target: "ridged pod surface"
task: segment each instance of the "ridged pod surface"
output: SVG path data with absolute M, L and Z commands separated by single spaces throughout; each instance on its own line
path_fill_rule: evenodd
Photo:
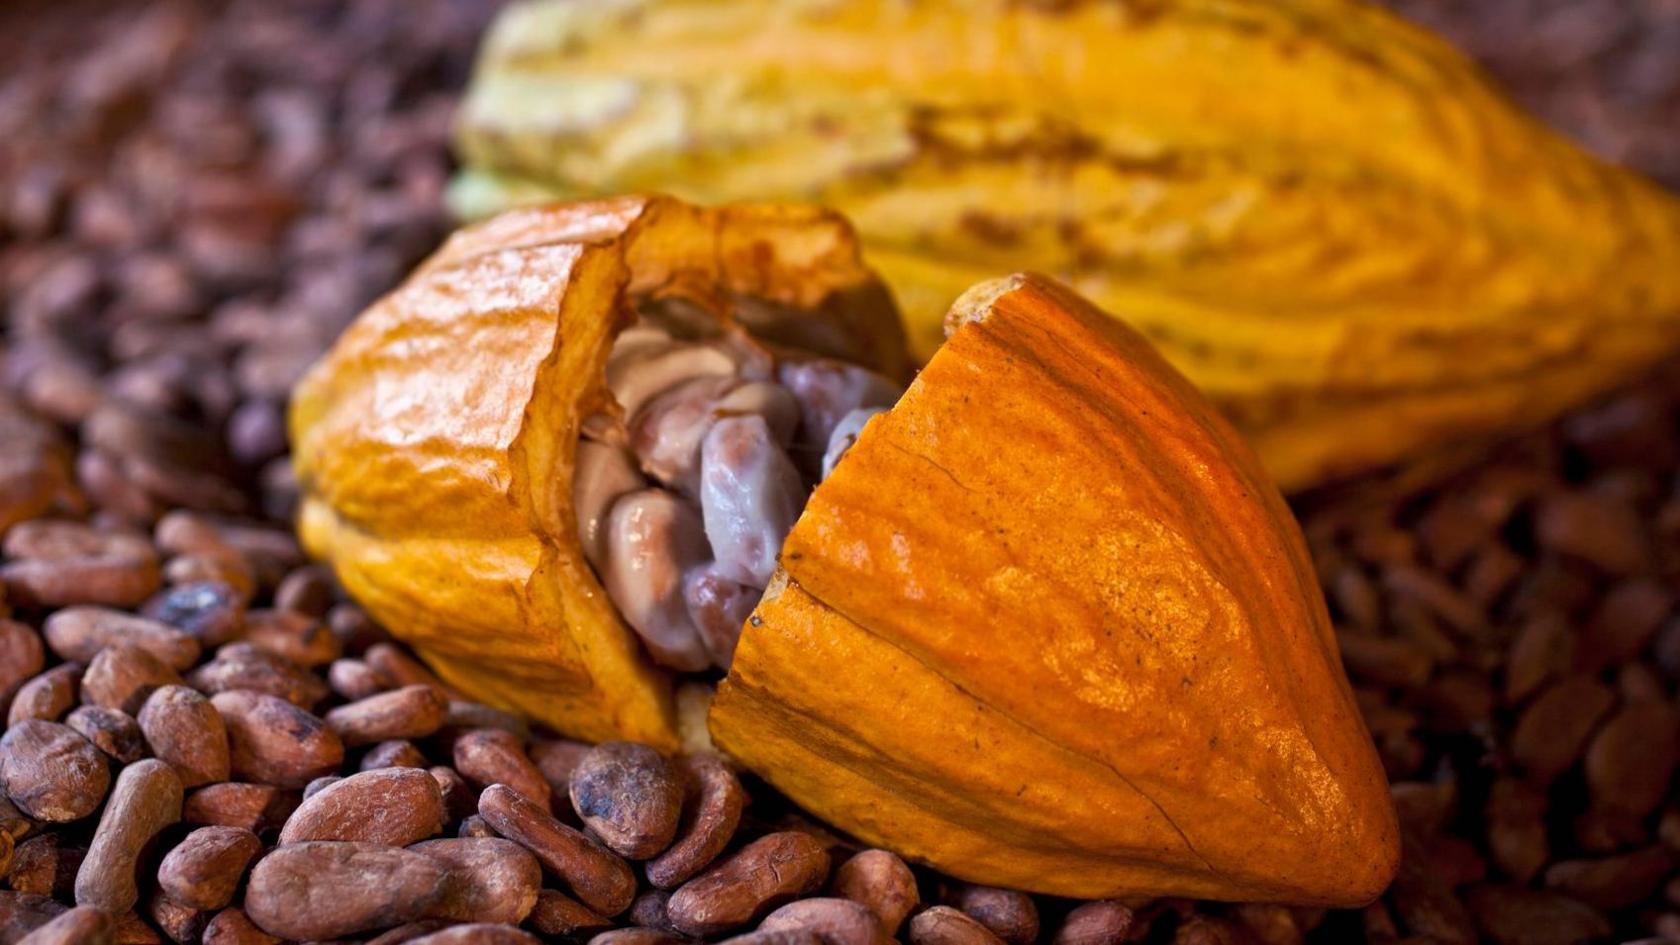
M 835 206 L 858 225 L 870 262 L 894 287 L 919 356 L 933 353 L 947 306 L 973 282 L 1026 267 L 1052 274 L 1139 329 L 1236 424 L 1286 491 L 1414 457 L 1429 448 L 1537 423 L 1651 365 L 1680 338 L 1680 202 L 1642 179 L 1594 159 L 1516 110 L 1468 60 L 1429 34 L 1359 0 L 1150 0 L 1028 3 L 1009 0 L 538 0 L 509 7 L 489 37 L 460 122 L 459 143 L 470 168 L 453 189 L 457 206 L 472 214 L 532 199 L 660 190 L 705 203 L 786 198 Z
M 331 562 L 347 590 L 380 622 L 411 645 L 448 681 L 484 700 L 519 711 L 571 735 L 595 741 L 630 737 L 669 749 L 677 746 L 670 679 L 652 666 L 606 596 L 580 549 L 572 506 L 572 475 L 580 424 L 592 412 L 617 409 L 605 387 L 603 365 L 632 297 L 665 293 L 739 295 L 774 303 L 831 332 L 851 359 L 896 374 L 904 368 L 903 339 L 885 292 L 860 264 L 849 228 L 833 214 L 805 208 L 740 207 L 710 212 L 659 198 L 626 198 L 582 205 L 517 211 L 456 234 L 401 286 L 362 314 L 292 394 L 290 428 L 303 499 L 299 531 L 310 552 Z
M 1052 281 L 1025 275 L 978 286 L 952 310 L 954 332 L 892 411 L 875 418 L 813 498 L 782 549 L 782 570 L 749 621 L 709 717 L 716 744 L 804 806 L 856 836 L 977 882 L 1079 897 L 1166 895 L 1348 905 L 1372 900 L 1390 881 L 1398 859 L 1398 831 L 1382 770 L 1353 700 L 1303 540 L 1281 497 L 1234 429 L 1138 335 Z

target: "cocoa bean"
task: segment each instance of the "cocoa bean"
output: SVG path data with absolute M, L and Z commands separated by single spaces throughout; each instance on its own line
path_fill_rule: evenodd
M 983 925 L 960 911 L 947 906 L 935 906 L 917 914 L 909 923 L 909 937 L 912 945 L 1001 945 L 1002 940 Z
M 391 643 L 381 642 L 368 647 L 361 658 L 395 686 L 420 685 L 430 685 L 448 694 L 453 694 L 451 689 L 421 663 Z
M 597 745 L 582 757 L 572 775 L 569 790 L 572 806 L 582 820 L 610 849 L 630 859 L 649 859 L 667 848 L 676 834 L 683 805 L 683 793 L 680 779 L 665 758 L 649 746 L 630 742 L 610 742 Z M 462 750 L 458 741 L 457 754 Z
M 1554 892 L 1499 886 L 1480 886 L 1467 891 L 1466 900 L 1484 936 L 1496 945 L 1564 945 L 1600 939 L 1610 934 L 1610 925 L 1598 911 L 1584 904 Z
M 319 718 L 280 698 L 242 690 L 217 693 L 211 701 L 225 721 L 230 742 L 231 766 L 234 776 L 281 787 L 300 788 L 316 777 L 334 772 L 344 760 L 342 741 Z
M 820 888 L 828 874 L 829 856 L 823 844 L 803 832 L 785 831 L 760 837 L 676 890 L 666 908 L 673 927 L 686 934 L 704 937 L 747 925 L 784 902 Z
M 438 783 L 443 794 L 448 820 L 452 822 L 462 820 L 470 816 L 476 816 L 475 812 L 478 807 L 478 796 L 469 784 L 453 769 L 446 766 L 434 766 L 426 769 Z
M 257 832 L 280 827 L 298 806 L 298 794 L 271 785 L 240 782 L 224 782 L 199 788 L 186 798 L 183 809 L 183 821 L 194 825 L 238 827 Z
M 0 608 L 0 702 L 4 702 L 27 680 L 43 671 L 45 661 L 45 652 L 41 638 L 29 625 L 2 618 L 7 611 Z
M 1614 696 L 1607 687 L 1588 676 L 1573 676 L 1554 684 L 1539 695 L 1522 714 L 1512 735 L 1511 750 L 1513 757 L 1539 782 L 1546 783 L 1565 771 L 1579 759 L 1594 728 L 1613 706 Z
M 817 897 L 788 903 L 770 913 L 758 926 L 760 933 L 804 929 L 816 932 L 827 945 L 886 945 L 892 940 L 881 930 L 879 917 L 863 904 L 840 898 Z
M 454 738 L 465 732 L 477 729 L 497 729 L 507 732 L 521 745 L 528 743 L 531 737 L 529 728 L 521 718 L 503 710 L 479 703 L 452 697 L 449 701 L 444 727 L 445 735 L 452 748 Z
M 301 790 L 301 799 L 306 801 L 311 797 L 333 784 L 344 779 L 341 775 L 328 775 L 313 779 Z
M 589 939 L 587 945 L 691 945 L 694 941 L 672 931 L 636 927 L 616 929 L 600 933 Z
M 366 752 L 359 763 L 359 770 L 366 771 L 387 767 L 426 768 L 428 763 L 426 756 L 411 742 L 400 740 L 380 742 Z
M 1535 535 L 1542 547 L 1555 552 L 1580 558 L 1611 574 L 1620 575 L 1636 572 L 1649 554 L 1644 525 L 1629 506 L 1602 496 L 1576 492 L 1558 492 L 1543 500 L 1535 516 Z
M 174 557 L 163 567 L 163 579 L 172 586 L 184 586 L 198 584 L 218 584 L 227 586 L 242 603 L 248 602 L 257 591 L 257 579 L 250 566 L 243 558 L 227 553 L 214 554 L 187 554 Z
M 528 746 L 527 754 L 549 785 L 554 795 L 569 798 L 569 787 L 572 773 L 591 746 L 585 743 L 562 739 L 537 739 Z
M 447 698 L 435 688 L 424 685 L 412 685 L 374 695 L 333 709 L 325 715 L 325 721 L 347 746 L 356 747 L 390 739 L 413 739 L 427 737 L 437 732 L 443 725 L 448 707 Z M 461 752 L 458 740 L 456 752 Z
M 144 650 L 128 644 L 115 644 L 106 647 L 93 657 L 83 675 L 80 690 L 84 704 L 122 711 L 131 716 L 136 715 L 147 698 L 159 687 L 182 684 L 180 676 L 171 668 Z
M 67 907 L 44 896 L 16 891 L 0 891 L 0 942 L 17 942 L 67 911 Z
M 194 688 L 211 695 L 237 690 L 246 690 L 276 697 L 307 710 L 323 699 L 327 693 L 326 686 L 318 677 L 277 656 L 248 644 L 236 643 L 221 647 L 214 660 L 196 668 L 187 677 Z
M 1544 885 L 1595 907 L 1608 910 L 1626 908 L 1648 897 L 1667 879 L 1674 875 L 1680 855 L 1659 845 L 1626 853 L 1594 859 L 1565 860 L 1554 863 L 1544 873 Z
M 158 689 L 147 699 L 138 716 L 138 724 L 154 756 L 172 765 L 186 788 L 227 780 L 230 775 L 230 749 L 226 727 L 218 710 L 199 692 L 184 686 L 166 686 Z
M 431 857 L 409 850 L 364 843 L 315 841 L 281 846 L 260 860 L 250 874 L 243 909 L 259 928 L 280 938 L 301 940 L 338 938 L 420 919 L 444 897 L 447 880 L 446 870 Z
M 55 560 L 37 559 L 18 559 L 0 565 L 0 582 L 12 600 L 31 607 L 55 607 L 82 604 L 94 604 L 120 608 L 136 607 L 159 588 L 162 579 L 156 561 L 117 557 L 90 556 Z
M 351 702 L 364 699 L 393 688 L 388 680 L 361 659 L 341 658 L 330 664 L 327 674 L 327 681 L 332 691 L 345 700 Z
M 21 839 L 33 831 L 36 826 L 34 822 L 20 811 L 4 794 L 3 782 L 0 782 L 0 831 L 15 839 Z
M 438 834 L 445 823 L 445 812 L 441 789 L 427 771 L 410 768 L 387 768 L 355 774 L 330 784 L 304 800 L 287 821 L 278 838 L 281 844 L 320 840 L 349 841 L 405 846 Z
M 243 641 L 300 667 L 309 668 L 328 664 L 342 655 L 342 646 L 328 629 L 316 619 L 289 610 L 254 610 L 246 613 Z
M 470 783 L 482 789 L 495 784 L 505 785 L 547 809 L 551 802 L 551 793 L 546 781 L 524 753 L 516 737 L 503 729 L 474 729 L 459 736 L 455 741 L 453 752 L 454 769 Z
M 36 820 L 58 823 L 77 820 L 93 813 L 104 799 L 110 786 L 110 773 L 107 760 L 91 742 L 67 726 L 51 722 L 27 719 L 8 729 L 0 740 L 0 782 L 10 800 L 23 813 Z
M 963 883 L 951 890 L 945 901 L 982 924 L 1008 945 L 1030 945 L 1038 939 L 1039 919 L 1037 908 L 1031 897 L 1016 891 Z
M 196 910 L 219 910 L 229 904 L 250 863 L 262 849 L 262 842 L 249 829 L 221 826 L 206 826 L 193 830 L 165 856 L 159 866 L 157 876 L 159 888 L 173 902 Z
M 8 880 L 12 890 L 63 899 L 73 898 L 75 876 L 86 853 L 86 847 L 70 844 L 57 833 L 46 833 L 17 843 L 12 859 Z
M 87 663 L 107 646 L 126 644 L 142 649 L 178 672 L 196 664 L 201 651 L 200 642 L 190 634 L 162 622 L 97 606 L 77 606 L 60 609 L 47 618 L 43 631 L 48 646 L 63 660 Z
M 461 838 L 483 838 L 499 836 L 482 817 L 475 814 L 462 819 L 456 835 Z
M 280 939 L 261 930 L 253 923 L 241 908 L 228 908 L 217 913 L 205 927 L 200 945 L 280 945 Z
M 638 894 L 623 917 L 630 925 L 668 930 L 672 930 L 667 911 L 670 894 L 667 890 L 655 889 Z
M 148 750 L 138 722 L 131 716 L 117 709 L 85 705 L 72 711 L 65 720 L 65 724 L 80 733 L 108 756 L 123 764 L 131 763 L 145 756 Z
M 427 919 L 402 924 L 384 932 L 367 941 L 367 945 L 405 945 L 432 933 L 459 924 L 447 920 L 435 919 Z
M 154 759 L 146 759 L 123 768 L 112 789 L 110 798 L 76 877 L 75 892 L 77 905 L 95 906 L 115 915 L 132 909 L 139 899 L 136 871 L 143 852 L 161 830 L 181 820 L 183 791 L 179 778 L 168 764 Z
M 577 899 L 593 910 L 605 916 L 617 915 L 628 907 L 635 893 L 635 878 L 627 863 L 602 846 L 581 833 L 558 822 L 542 807 L 506 785 L 494 784 L 484 790 L 479 799 L 479 814 L 499 834 L 522 845 L 532 852 L 545 869 L 566 883 Z
M 239 638 L 243 632 L 245 599 L 230 583 L 211 580 L 178 584 L 162 591 L 147 601 L 139 610 L 142 616 L 170 625 L 191 635 L 206 649 L 217 647 Z
M 15 725 L 26 719 L 37 719 L 45 721 L 57 721 L 75 704 L 82 668 L 79 664 L 65 663 L 34 676 L 17 689 L 8 711 L 7 726 Z
M 63 912 L 17 941 L 19 945 L 111 945 L 114 939 L 115 924 L 109 914 L 102 910 L 91 907 L 76 907 Z
M 1135 920 L 1134 910 L 1121 903 L 1113 900 L 1100 900 L 1080 904 L 1069 911 L 1052 939 L 1051 945 L 1118 945 L 1126 940 Z
M 825 945 L 829 940 L 811 928 L 785 928 L 772 931 L 760 930 L 739 935 L 722 940 L 718 945 Z
M 147 920 L 141 917 L 137 911 L 131 910 L 115 917 L 112 937 L 113 945 L 164 945 L 168 940 Z
M 171 941 L 177 943 L 194 943 L 199 942 L 212 914 L 196 910 L 172 900 L 163 895 L 155 893 L 144 902 L 144 915 Z
M 919 901 L 919 894 L 915 877 L 903 860 L 887 850 L 873 849 L 860 852 L 842 863 L 836 871 L 830 889 L 835 895 L 865 905 L 876 915 L 885 934 L 892 938 Z
M 542 889 L 537 894 L 536 901 L 526 920 L 528 925 L 542 935 L 568 939 L 574 939 L 594 934 L 611 927 L 612 921 L 603 917 L 562 893 L 554 890 Z
M 274 593 L 275 607 L 279 610 L 295 613 L 317 620 L 325 617 L 333 601 L 333 586 L 329 571 L 318 565 L 306 565 L 290 571 L 276 588 Z
M 1595 806 L 1623 812 L 1639 817 L 1650 814 L 1662 803 L 1680 758 L 1680 713 L 1660 702 L 1627 705 L 1609 719 L 1590 743 L 1585 756 L 1585 773 Z
M 525 920 L 536 905 L 542 878 L 541 867 L 531 853 L 515 842 L 500 838 L 449 838 L 425 841 L 409 848 L 432 857 L 445 867 L 449 876 L 443 898 L 427 913 L 430 917 L 481 923 L 517 924 Z

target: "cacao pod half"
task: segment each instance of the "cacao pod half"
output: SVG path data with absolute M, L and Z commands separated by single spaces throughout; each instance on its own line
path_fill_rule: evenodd
M 1680 339 L 1680 202 L 1642 179 L 1592 158 L 1516 110 L 1468 60 L 1434 37 L 1361 0 L 1160 0 L 1023 4 L 1009 0 L 609 0 L 540 0 L 509 6 L 487 39 L 458 129 L 467 168 L 452 196 L 469 215 L 528 200 L 657 189 L 705 203 L 773 199 L 809 201 L 840 209 L 860 228 L 869 260 L 898 294 L 916 353 L 925 359 L 940 342 L 940 319 L 955 296 L 977 280 L 1022 266 L 1052 274 L 1137 327 L 1233 420 L 1286 491 L 1415 457 L 1427 448 L 1536 424 L 1652 365 Z
M 1354 704 L 1302 538 L 1283 500 L 1234 429 L 1138 335 L 1048 279 L 1023 275 L 976 286 L 952 312 L 952 336 L 893 407 L 868 419 L 791 527 L 764 600 L 750 613 L 709 717 L 716 744 L 818 815 L 853 833 L 966 879 L 1076 897 L 1161 894 L 1346 904 L 1374 898 L 1397 864 L 1397 830 L 1380 765 Z M 305 502 L 301 533 L 312 552 L 331 560 L 349 591 L 456 686 L 583 738 L 631 737 L 673 747 L 669 678 L 654 668 L 591 566 L 575 526 L 571 486 L 587 418 L 615 408 L 606 386 L 632 305 L 652 292 L 719 301 L 720 320 L 766 311 L 800 313 L 797 322 L 763 318 L 749 327 L 893 373 L 902 355 L 887 294 L 860 265 L 841 223 L 822 212 L 745 207 L 706 212 L 657 198 L 516 211 L 455 236 L 403 286 L 362 315 L 296 392 L 291 421 Z

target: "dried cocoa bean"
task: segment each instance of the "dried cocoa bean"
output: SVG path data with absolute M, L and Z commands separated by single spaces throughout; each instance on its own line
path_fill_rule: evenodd
M 419 685 L 429 685 L 453 696 L 451 688 L 442 683 L 440 679 L 422 664 L 393 644 L 382 642 L 368 647 L 362 657 L 365 662 L 396 686 Z
M 36 820 L 58 823 L 77 820 L 93 813 L 104 799 L 110 786 L 110 773 L 107 760 L 91 742 L 67 726 L 29 718 L 8 729 L 0 740 L 0 780 L 10 800 L 23 813 Z
M 176 902 L 161 894 L 154 893 L 145 900 L 143 913 L 170 941 L 177 943 L 190 943 L 199 942 L 212 914 L 194 909 Z
M 771 912 L 759 925 L 759 932 L 770 932 L 806 929 L 816 932 L 828 945 L 887 945 L 891 940 L 881 929 L 878 916 L 863 904 L 840 898 L 815 897 L 789 903 Z
M 280 698 L 255 692 L 234 690 L 216 694 L 211 701 L 225 721 L 230 742 L 231 766 L 234 776 L 281 787 L 300 788 L 316 777 L 335 772 L 344 760 L 342 741 L 319 718 Z
M 139 560 L 121 557 L 79 557 L 54 560 L 36 559 L 18 559 L 0 565 L 0 581 L 11 599 L 28 606 L 45 608 L 83 604 L 94 604 L 120 608 L 136 607 L 156 591 L 162 582 L 156 560 Z
M 310 668 L 328 664 L 342 655 L 342 645 L 321 622 L 302 614 L 285 610 L 254 610 L 246 613 L 243 640 L 299 667 Z
M 0 891 L 0 941 L 16 942 L 69 909 L 64 905 L 44 896 L 31 893 L 12 891 Z
M 341 658 L 330 664 L 327 674 L 327 681 L 332 691 L 345 700 L 351 702 L 364 699 L 393 688 L 388 680 L 361 659 Z
M 349 841 L 405 846 L 438 834 L 446 821 L 442 790 L 427 771 L 410 768 L 387 768 L 355 774 L 330 784 L 305 799 L 287 821 L 278 838 L 281 844 L 318 840 Z
M 26 719 L 37 719 L 45 721 L 57 721 L 75 704 L 82 668 L 79 664 L 65 663 L 34 676 L 17 689 L 8 711 L 7 726 L 15 725 Z
M 589 939 L 587 945 L 691 945 L 694 941 L 674 932 L 664 930 L 634 927 L 610 930 L 596 935 Z
M 257 589 L 257 579 L 250 566 L 244 559 L 232 554 L 186 554 L 171 558 L 163 569 L 163 579 L 172 586 L 184 586 L 196 584 L 220 584 L 229 587 L 241 602 L 247 602 L 254 596 Z
M 280 945 L 280 940 L 259 929 L 249 918 L 243 910 L 238 908 L 228 908 L 217 913 L 205 927 L 200 945 Z
M 112 937 L 113 945 L 164 945 L 168 940 L 134 909 L 115 917 Z
M 447 920 L 428 919 L 401 924 L 384 932 L 367 941 L 367 945 L 405 945 L 429 934 L 458 924 Z
M 453 752 L 454 769 L 470 783 L 482 789 L 495 784 L 505 785 L 547 809 L 551 802 L 551 793 L 546 781 L 526 756 L 518 739 L 504 729 L 473 729 L 460 735 L 455 741 Z
M 1483 886 L 1471 889 L 1466 896 L 1466 901 L 1484 935 L 1496 945 L 1564 945 L 1600 939 L 1610 934 L 1610 925 L 1598 911 L 1577 901 L 1553 892 L 1501 886 Z
M 432 858 L 410 850 L 363 843 L 314 841 L 281 846 L 260 860 L 252 870 L 244 901 L 244 911 L 260 929 L 285 939 L 331 939 L 401 924 L 424 917 L 444 896 L 447 878 L 445 869 Z
M 75 876 L 86 853 L 86 847 L 70 845 L 57 832 L 40 835 L 17 843 L 12 859 L 8 881 L 13 890 L 64 899 L 73 897 Z
M 529 728 L 523 720 L 509 712 L 476 702 L 450 697 L 444 728 L 447 741 L 452 747 L 454 738 L 466 732 L 478 729 L 498 729 L 509 733 L 521 746 L 531 741 Z
M 85 704 L 121 711 L 131 716 L 136 715 L 147 698 L 159 687 L 182 684 L 180 676 L 171 668 L 146 651 L 128 644 L 112 644 L 96 654 L 84 672 L 81 684 L 81 698 Z
M 1662 702 L 1629 704 L 1613 715 L 1593 739 L 1586 753 L 1585 772 L 1595 806 L 1642 817 L 1649 814 L 1661 804 L 1680 758 L 1680 714 Z
M 486 838 L 499 836 L 493 828 L 481 817 L 475 814 L 462 819 L 456 835 L 461 838 Z
M 829 856 L 823 844 L 801 831 L 783 831 L 759 838 L 677 889 L 666 907 L 673 927 L 686 934 L 703 937 L 745 926 L 784 902 L 820 888 L 828 874 Z
M 86 705 L 73 710 L 65 720 L 65 724 L 80 733 L 108 756 L 123 764 L 131 763 L 145 757 L 148 750 L 138 722 L 131 716 L 117 709 Z
M 308 710 L 327 695 L 327 688 L 318 677 L 268 652 L 245 643 L 236 643 L 221 647 L 214 660 L 193 670 L 187 677 L 193 687 L 211 695 L 236 690 L 246 690 L 276 697 Z
M 47 618 L 43 630 L 47 644 L 61 659 L 85 663 L 90 661 L 105 647 L 118 644 L 127 644 L 146 651 L 177 672 L 196 664 L 201 651 L 200 642 L 190 634 L 161 622 L 99 606 L 76 606 L 60 609 Z
M 109 914 L 102 910 L 91 907 L 76 907 L 63 912 L 17 941 L 19 945 L 113 945 L 115 924 Z
M 32 820 L 25 815 L 4 795 L 3 782 L 0 782 L 0 830 L 15 840 L 23 838 L 33 831 L 36 825 Z
M 359 763 L 359 770 L 366 771 L 389 767 L 425 768 L 428 763 L 426 756 L 411 742 L 400 740 L 380 742 L 366 752 Z
M 1135 916 L 1132 909 L 1115 900 L 1100 900 L 1080 904 L 1069 911 L 1053 938 L 1051 945 L 1117 945 L 1125 941 L 1134 923 Z
M 333 709 L 326 714 L 325 721 L 347 746 L 356 747 L 390 739 L 414 739 L 427 737 L 437 732 L 443 725 L 448 707 L 448 699 L 435 688 L 424 685 L 412 685 L 376 694 Z M 458 739 L 456 753 L 461 752 Z
M 174 767 L 185 788 L 227 780 L 230 775 L 230 751 L 226 727 L 217 709 L 201 693 L 185 686 L 166 686 L 155 690 L 142 707 L 137 721 L 154 756 Z
M 197 581 L 175 585 L 150 598 L 141 608 L 142 616 L 170 625 L 193 636 L 205 650 L 237 640 L 243 632 L 245 599 L 232 585 L 222 581 Z
M 162 829 L 181 821 L 183 791 L 179 778 L 168 764 L 154 759 L 146 759 L 125 767 L 118 777 L 75 881 L 76 904 L 98 907 L 116 916 L 133 908 L 139 897 L 136 872 L 144 849 Z
M 1679 855 L 1658 845 L 1622 854 L 1600 858 L 1558 861 L 1547 868 L 1544 877 L 1545 885 L 1595 907 L 1608 910 L 1626 908 L 1650 896 L 1665 880 L 1674 875 Z
M 449 876 L 443 898 L 427 914 L 431 917 L 469 922 L 517 924 L 525 920 L 535 907 L 542 879 L 541 867 L 529 851 L 513 841 L 500 838 L 448 838 L 420 842 L 410 848 L 432 857 L 445 867 Z
M 1001 945 L 1001 940 L 982 924 L 956 909 L 946 906 L 935 906 L 917 914 L 909 923 L 909 937 L 913 945 Z
M 812 928 L 788 928 L 771 931 L 760 930 L 743 934 L 722 940 L 718 945 L 825 945 L 829 940 Z
M 45 654 L 41 637 L 28 625 L 7 619 L 0 619 L 0 702 L 4 702 L 25 681 L 42 672 L 45 662 Z M 0 618 L 9 611 L 0 609 Z
M 841 864 L 835 872 L 829 891 L 842 898 L 863 904 L 877 916 L 883 932 L 889 937 L 895 936 L 900 926 L 919 902 L 919 894 L 915 877 L 905 862 L 895 854 L 882 849 L 869 849 L 856 854 Z
M 630 859 L 649 859 L 667 848 L 676 834 L 683 803 L 682 785 L 676 773 L 664 757 L 647 745 L 623 741 L 599 744 L 584 755 L 573 772 L 569 787 L 571 803 L 581 819 L 610 849 Z
M 562 739 L 538 739 L 528 746 L 527 755 L 536 766 L 556 796 L 569 798 L 569 787 L 572 773 L 591 746 L 585 743 Z
M 1535 516 L 1535 535 L 1542 547 L 1557 553 L 1580 558 L 1613 575 L 1630 574 L 1638 570 L 1649 554 L 1644 525 L 1629 506 L 1606 497 L 1576 492 L 1558 492 L 1543 500 Z
M 257 832 L 280 827 L 298 806 L 298 794 L 271 785 L 240 782 L 224 782 L 199 788 L 185 799 L 182 820 L 193 825 L 238 827 Z
M 344 776 L 336 775 L 327 775 L 312 780 L 301 790 L 301 799 L 305 801 L 330 785 L 342 780 Z
M 275 607 L 279 610 L 296 613 L 314 619 L 324 618 L 333 602 L 333 584 L 329 571 L 318 565 L 306 565 L 290 571 L 276 588 L 274 593 Z
M 1512 735 L 1511 750 L 1513 757 L 1539 782 L 1546 783 L 1565 771 L 1579 759 L 1594 728 L 1613 706 L 1615 698 L 1608 688 L 1589 676 L 1573 676 L 1554 684 L 1539 695 L 1522 714 Z
M 448 819 L 452 822 L 476 815 L 478 804 L 478 795 L 467 782 L 453 769 L 446 766 L 434 766 L 427 769 L 439 786 L 443 794 Z
M 623 917 L 630 925 L 671 930 L 667 909 L 670 893 L 664 890 L 654 889 L 641 893 L 635 898 Z
M 635 878 L 627 863 L 602 846 L 581 833 L 558 822 L 542 807 L 506 785 L 495 784 L 483 790 L 479 800 L 479 814 L 499 834 L 522 845 L 532 852 L 545 869 L 566 883 L 578 900 L 602 915 L 613 916 L 623 912 L 629 905 L 635 893 Z
M 229 904 L 250 863 L 262 849 L 262 842 L 249 829 L 207 825 L 193 830 L 162 859 L 157 874 L 159 888 L 172 901 L 196 910 L 219 910 Z
M 540 934 L 567 939 L 573 939 L 594 934 L 611 927 L 612 921 L 603 917 L 562 893 L 543 888 L 537 895 L 535 904 L 525 922 Z
M 1030 896 L 1017 891 L 963 883 L 949 891 L 945 901 L 984 925 L 1008 945 L 1030 945 L 1037 940 L 1039 929 L 1039 917 L 1036 905 Z

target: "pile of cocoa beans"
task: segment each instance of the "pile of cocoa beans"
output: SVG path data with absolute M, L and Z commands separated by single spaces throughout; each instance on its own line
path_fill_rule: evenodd
M 452 694 L 303 559 L 287 524 L 294 503 L 282 419 L 290 383 L 359 309 L 392 284 L 449 230 L 441 209 L 450 115 L 492 5 L 462 0 L 153 3 L 20 0 L 0 12 L 0 340 L 0 712 L 0 943 L 363 941 L 681 943 L 742 937 L 773 945 L 880 943 L 1295 945 L 1306 942 L 1469 943 L 1680 942 L 1680 804 L 1675 780 L 1680 644 L 1680 386 L 1676 370 L 1496 451 L 1430 488 L 1354 487 L 1298 503 L 1364 713 L 1394 784 L 1406 836 L 1401 874 L 1385 897 L 1362 911 L 1145 899 L 1084 904 L 962 884 L 837 837 L 713 755 L 663 758 L 638 745 L 575 745 Z M 1546 1 L 1549 8 L 1662 18 L 1662 2 Z M 1674 153 L 1680 130 L 1645 129 L 1643 154 Z M 1655 28 L 1637 31 L 1641 49 L 1664 41 Z M 1489 0 L 1476 15 L 1534 0 Z

